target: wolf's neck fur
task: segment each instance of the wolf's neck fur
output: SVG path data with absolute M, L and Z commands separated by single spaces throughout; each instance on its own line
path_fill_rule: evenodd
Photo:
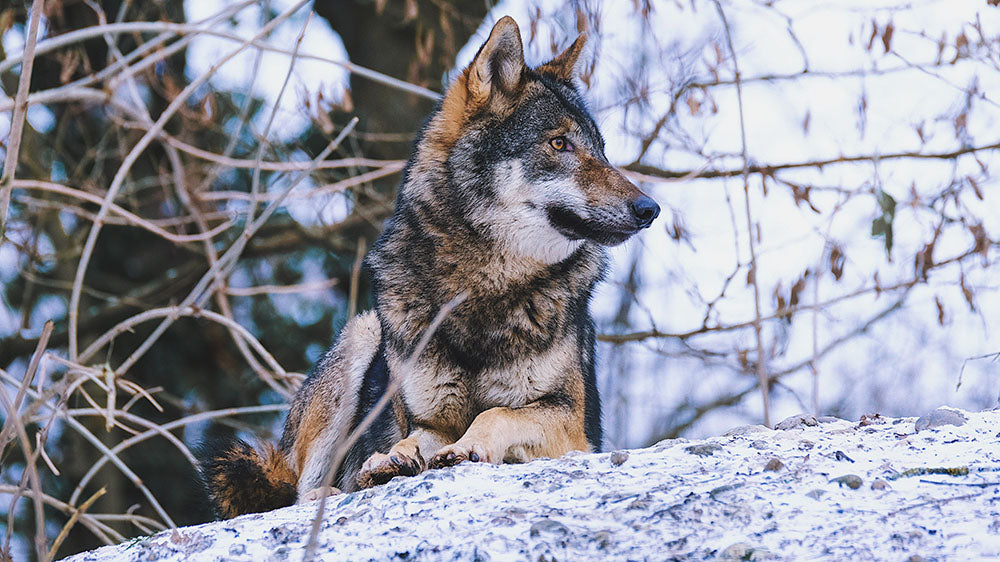
M 460 293 L 467 292 L 468 298 L 448 316 L 427 353 L 449 356 L 447 360 L 462 363 L 462 369 L 472 372 L 516 360 L 518 356 L 547 349 L 555 340 L 576 335 L 582 323 L 590 323 L 588 308 L 592 288 L 604 273 L 607 259 L 605 249 L 591 242 L 584 242 L 564 260 L 551 264 L 512 252 L 510 248 L 477 229 L 462 213 L 463 204 L 441 195 L 451 192 L 446 173 L 440 168 L 409 171 L 408 178 L 421 177 L 420 183 L 411 180 L 402 186 L 394 214 L 366 260 L 372 274 L 377 308 L 389 346 L 405 357 L 443 305 Z M 482 334 L 490 334 L 489 341 L 483 341 Z

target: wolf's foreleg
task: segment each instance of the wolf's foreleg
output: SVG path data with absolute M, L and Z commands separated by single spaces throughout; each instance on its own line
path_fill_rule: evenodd
M 509 462 L 523 462 L 540 457 L 557 458 L 572 450 L 590 450 L 585 434 L 583 404 L 575 404 L 564 395 L 547 397 L 519 408 L 497 407 L 485 411 L 478 415 L 463 436 L 456 442 L 439 449 L 430 460 L 429 467 L 434 468 L 449 466 L 465 461 L 498 463 Z
M 395 444 L 387 454 L 374 453 L 366 460 L 358 474 L 357 480 L 360 488 L 367 488 L 387 482 L 395 476 L 410 476 L 418 474 L 427 468 L 430 455 L 455 440 L 441 432 L 429 428 L 417 427 L 405 438 Z

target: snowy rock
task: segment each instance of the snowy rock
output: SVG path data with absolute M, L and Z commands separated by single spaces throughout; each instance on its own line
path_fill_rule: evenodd
M 746 425 L 742 426 L 736 427 L 724 433 L 723 436 L 727 437 L 732 436 L 738 436 L 747 435 L 753 433 L 768 432 L 772 430 L 762 425 Z
M 928 429 L 949 425 L 960 426 L 966 423 L 967 419 L 961 412 L 955 410 L 943 408 L 939 408 L 922 416 L 916 421 L 914 426 L 916 433 Z
M 714 453 L 723 451 L 723 447 L 715 443 L 704 443 L 702 444 L 697 444 L 685 447 L 685 451 L 691 454 L 699 456 L 713 456 Z
M 623 464 L 628 460 L 629 456 L 628 451 L 620 450 L 619 451 L 615 451 L 611 454 L 610 459 L 611 464 L 615 466 L 619 466 Z
M 918 433 L 905 433 L 917 420 L 881 418 L 867 425 L 843 421 L 798 426 L 794 432 L 753 431 L 705 440 L 670 440 L 647 449 L 582 455 L 503 466 L 470 463 L 395 480 L 374 489 L 329 498 L 319 529 L 317 560 L 379 560 L 633 560 L 656 559 L 781 560 L 975 560 L 1000 558 L 1000 412 L 963 413 L 965 425 L 943 425 Z M 301 560 L 318 503 L 169 531 L 74 556 L 71 561 L 207 560 L 214 561 Z M 765 470 L 769 460 L 780 458 L 784 469 Z M 803 440 L 814 444 L 808 451 L 799 449 Z
M 830 482 L 837 483 L 842 486 L 845 486 L 851 489 L 859 489 L 863 483 L 863 479 L 857 475 L 851 474 L 847 474 L 830 480 Z
M 812 414 L 803 413 L 785 419 L 778 423 L 774 428 L 778 430 L 786 430 L 803 427 L 810 427 L 820 425 L 817 417 Z

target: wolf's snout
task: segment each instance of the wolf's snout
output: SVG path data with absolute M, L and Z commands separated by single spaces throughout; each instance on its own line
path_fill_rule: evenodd
M 660 213 L 660 208 L 657 203 L 647 196 L 643 195 L 632 202 L 632 210 L 639 228 L 648 228 Z

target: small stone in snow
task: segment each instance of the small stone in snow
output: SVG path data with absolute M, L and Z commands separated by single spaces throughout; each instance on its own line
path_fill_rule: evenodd
M 615 451 L 611 454 L 610 459 L 611 464 L 615 466 L 620 466 L 627 461 L 629 457 L 629 453 L 627 451 L 619 450 L 620 451 Z
M 517 507 L 511 507 L 505 510 L 508 515 L 517 519 L 524 519 L 528 513 L 525 509 Z
M 725 432 L 722 436 L 742 436 L 755 433 L 770 431 L 770 429 L 762 425 L 746 425 L 733 428 Z
M 706 444 L 693 445 L 689 446 L 684 449 L 688 453 L 700 456 L 711 456 L 716 452 L 722 451 L 723 449 L 720 445 L 713 443 L 704 443 Z
M 768 447 L 768 443 L 766 441 L 760 440 L 756 440 L 751 443 L 751 447 L 758 450 L 765 449 Z
M 804 495 L 817 500 L 824 495 L 827 491 L 820 489 L 814 489 Z
M 820 424 L 815 415 L 804 413 L 787 418 L 776 425 L 774 429 L 781 430 L 786 430 L 808 426 L 816 426 Z
M 811 450 L 815 446 L 814 442 L 807 440 L 800 440 L 798 443 L 798 448 L 801 450 Z
M 547 519 L 541 519 L 532 524 L 529 530 L 529 535 L 532 537 L 537 537 L 543 533 L 558 536 L 567 536 L 570 532 L 568 527 L 558 521 L 545 518 Z
M 785 465 L 778 458 L 774 457 L 767 462 L 764 468 L 765 471 L 772 471 L 776 472 L 782 469 Z
M 729 546 L 719 555 L 719 560 L 724 561 L 757 561 L 775 559 L 774 553 L 761 548 L 756 548 L 747 543 L 740 542 Z
M 611 532 L 607 530 L 602 530 L 591 535 L 590 540 L 595 543 L 598 548 L 603 550 L 608 548 L 612 546 L 611 537 Z
M 863 480 L 859 476 L 852 474 L 848 474 L 830 480 L 831 483 L 837 483 L 841 486 L 846 486 L 855 490 L 861 487 Z
M 631 502 L 627 508 L 629 510 L 648 510 L 652 504 L 652 500 L 647 494 L 642 497 L 638 498 Z
M 834 453 L 835 460 L 841 461 L 856 462 L 842 451 L 838 450 Z
M 960 426 L 964 425 L 967 419 L 964 414 L 960 412 L 943 408 L 939 408 L 931 412 L 922 416 L 916 421 L 914 426 L 915 432 L 937 427 L 948 425 Z
M 863 414 L 860 418 L 859 422 L 858 427 L 862 427 L 871 425 L 876 424 L 880 424 L 885 423 L 885 419 L 878 413 L 873 413 L 869 414 Z
M 871 487 L 872 490 L 884 490 L 888 488 L 888 485 L 886 481 L 880 478 L 878 478 L 872 482 Z
M 682 438 L 669 438 L 660 441 L 654 444 L 653 448 L 658 451 L 671 447 L 677 444 L 683 443 L 689 440 Z

